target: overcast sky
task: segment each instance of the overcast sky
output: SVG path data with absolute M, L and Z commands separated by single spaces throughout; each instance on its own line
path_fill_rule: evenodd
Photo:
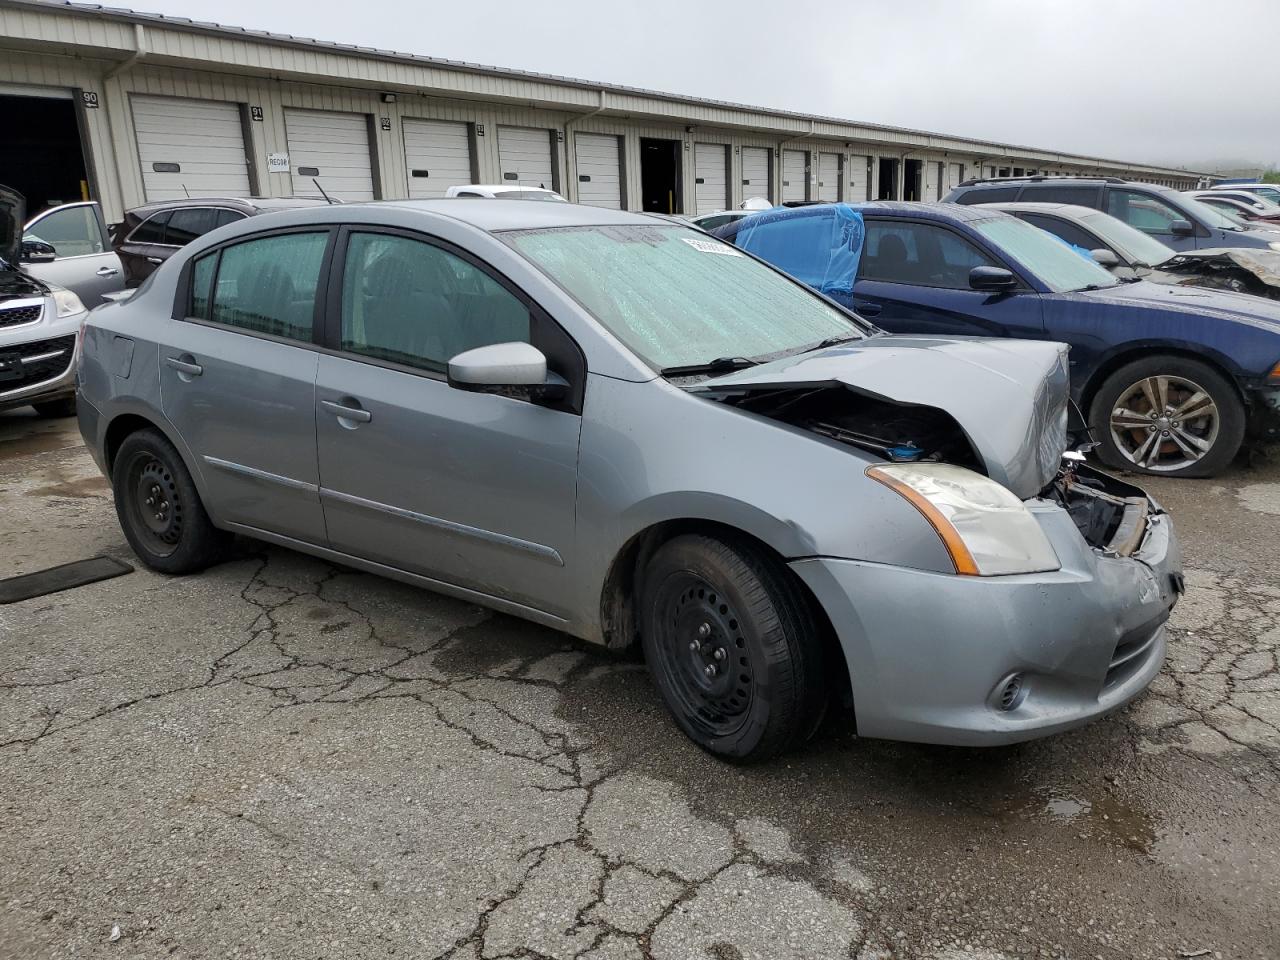
M 1280 0 L 788 0 L 555 0 L 537 5 L 506 0 L 364 0 L 326 4 L 304 0 L 114 0 L 116 5 L 310 37 L 760 105 L 1128 160 L 1193 165 L 1280 161 Z

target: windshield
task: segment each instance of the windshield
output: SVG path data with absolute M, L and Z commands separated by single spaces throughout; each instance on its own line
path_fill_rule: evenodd
M 1210 228 L 1237 231 L 1248 228 L 1246 222 L 1220 209 L 1190 197 L 1182 196 L 1178 201 L 1180 205 L 1192 213 Z
M 1002 251 L 1020 263 L 1054 293 L 1116 286 L 1119 281 L 1104 268 L 1082 257 L 1056 237 L 1012 216 L 1000 217 L 975 223 L 974 228 Z
M 864 335 L 851 317 L 816 294 L 724 242 L 685 226 L 657 224 L 578 227 L 506 232 L 503 239 L 539 267 L 636 354 L 657 370 L 703 364 L 722 358 L 766 359 L 809 348 L 829 338 L 856 338 Z
M 1154 266 L 1174 256 L 1176 251 L 1153 237 L 1108 214 L 1096 212 L 1081 217 L 1082 223 L 1130 262 L 1137 265 Z
M 504 199 L 515 199 L 558 202 L 567 202 L 563 197 L 551 191 L 535 190 L 525 190 L 511 189 L 513 190 L 495 191 L 495 196 Z

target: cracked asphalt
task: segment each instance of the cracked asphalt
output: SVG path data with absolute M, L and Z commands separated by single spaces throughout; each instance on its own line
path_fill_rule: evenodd
M 1099 958 L 1280 957 L 1280 456 L 1213 480 L 1148 483 L 1174 514 L 1187 558 L 1189 594 L 1175 613 L 1169 662 L 1150 692 L 1125 711 L 1079 732 L 1013 748 L 978 751 L 857 740 L 849 718 L 832 719 L 805 751 L 766 766 L 728 767 L 697 750 L 667 720 L 641 664 L 477 607 L 248 541 L 230 561 L 195 578 L 169 579 L 146 571 L 0 608 L 0 957 L 541 958 L 702 960 Z M 0 413 L 0 578 L 102 553 L 135 562 L 119 531 L 106 484 L 81 446 L 73 422 Z

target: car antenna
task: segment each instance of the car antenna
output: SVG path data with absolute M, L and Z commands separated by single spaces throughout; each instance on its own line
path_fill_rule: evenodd
M 183 186 L 184 192 L 187 198 L 190 199 L 190 196 L 189 191 L 184 182 L 182 185 Z
M 328 204 L 332 205 L 337 202 L 331 198 L 319 183 L 318 178 L 312 178 L 314 184 L 327 202 Z

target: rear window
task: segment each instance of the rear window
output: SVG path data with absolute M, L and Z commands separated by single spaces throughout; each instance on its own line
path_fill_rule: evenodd
M 184 208 L 173 211 L 165 228 L 165 243 L 177 246 L 183 246 L 217 226 L 216 211 L 212 208 Z

